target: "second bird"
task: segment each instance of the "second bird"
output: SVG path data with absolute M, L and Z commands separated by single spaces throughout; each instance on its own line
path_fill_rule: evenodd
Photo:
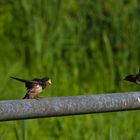
M 138 84 L 140 84 L 140 68 L 138 74 L 133 74 L 127 75 L 124 79 L 124 80 L 132 82 Z
M 47 88 L 45 87 L 51 84 L 51 79 L 47 78 L 40 78 L 42 79 L 36 78 L 32 80 L 26 80 L 14 77 L 11 77 L 11 78 L 19 81 L 25 83 L 25 87 L 27 88 L 27 91 L 26 95 L 22 98 L 25 99 L 34 99 L 39 98 L 39 94 L 43 91 L 43 89 Z

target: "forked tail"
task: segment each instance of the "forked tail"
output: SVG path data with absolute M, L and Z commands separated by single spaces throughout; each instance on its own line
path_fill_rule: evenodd
M 26 80 L 14 77 L 11 76 L 10 78 L 20 81 L 25 83 L 26 82 L 28 81 Z

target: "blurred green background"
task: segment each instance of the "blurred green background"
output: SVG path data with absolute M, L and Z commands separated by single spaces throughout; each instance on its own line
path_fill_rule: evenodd
M 140 89 L 137 85 L 121 80 L 128 74 L 133 73 L 137 73 L 140 63 L 139 58 L 140 60 L 140 8 L 138 0 L 116 0 L 118 1 L 108 0 L 105 1 L 101 0 L 49 0 L 0 0 L 0 84 L 0 100 L 20 99 L 25 95 L 26 91 L 23 85 L 9 78 L 9 76 L 14 76 L 27 79 L 48 76 L 52 78 L 53 84 L 44 91 L 42 95 L 44 97 L 68 96 L 88 94 L 135 91 Z M 130 112 L 124 112 L 75 116 L 55 118 L 29 120 L 21 121 L 2 122 L 0 125 L 0 140 L 7 140 L 11 139 L 22 140 L 66 140 L 136 140 L 140 139 L 140 115 L 139 111 L 132 111 Z

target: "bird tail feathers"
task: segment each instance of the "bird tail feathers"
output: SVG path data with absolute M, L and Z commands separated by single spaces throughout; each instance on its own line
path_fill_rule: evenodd
M 10 78 L 20 81 L 26 83 L 24 82 L 29 82 L 26 80 L 14 77 L 11 76 Z

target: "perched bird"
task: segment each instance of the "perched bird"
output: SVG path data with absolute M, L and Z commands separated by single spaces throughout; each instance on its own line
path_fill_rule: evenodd
M 24 95 L 23 99 L 29 99 L 40 98 L 38 97 L 39 95 L 43 90 L 43 89 L 47 88 L 45 87 L 51 84 L 51 79 L 47 78 L 42 78 L 40 79 L 36 78 L 32 80 L 26 80 L 14 77 L 11 77 L 11 78 L 19 81 L 25 83 L 25 87 L 27 88 L 27 92 L 25 96 Z
M 124 80 L 132 82 L 138 84 L 140 84 L 140 68 L 138 74 L 134 75 L 130 74 L 132 75 L 127 75 L 124 79 Z

